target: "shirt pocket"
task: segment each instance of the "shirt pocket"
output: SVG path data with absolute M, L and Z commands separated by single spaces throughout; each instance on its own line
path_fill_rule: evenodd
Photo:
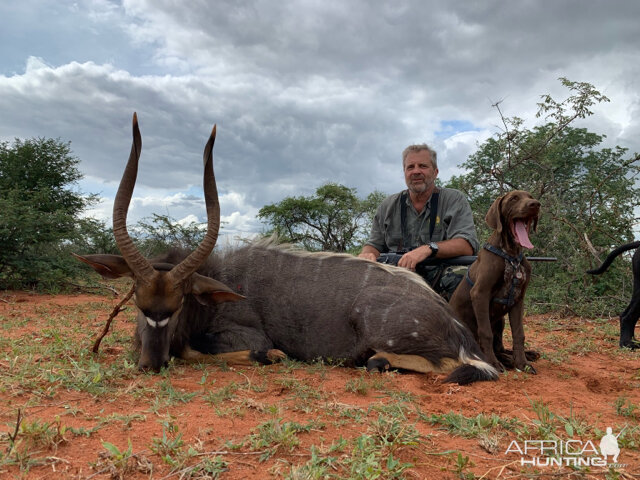
M 443 223 L 439 223 L 435 225 L 432 237 L 431 236 L 431 241 L 440 241 L 445 239 L 444 234 L 444 230 L 442 224 Z
M 402 236 L 397 234 L 387 234 L 385 237 L 385 242 L 390 251 L 394 252 L 401 248 L 405 248 L 407 247 L 402 245 Z

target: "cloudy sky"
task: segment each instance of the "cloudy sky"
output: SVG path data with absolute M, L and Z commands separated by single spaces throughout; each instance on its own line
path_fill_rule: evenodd
M 69 141 L 85 179 L 78 186 L 83 192 L 100 194 L 104 201 L 90 214 L 110 222 L 112 200 L 130 150 L 132 112 L 137 111 L 143 138 L 140 172 L 129 216 L 131 223 L 154 212 L 178 218 L 206 219 L 201 189 L 203 148 L 213 124 L 218 124 L 214 161 L 226 234 L 247 235 L 264 227 L 255 217 L 261 207 L 289 196 L 310 195 L 323 183 L 331 180 L 355 188 L 362 197 L 376 189 L 390 194 L 403 188 L 400 153 L 407 144 L 427 142 L 439 151 L 440 177 L 447 180 L 480 142 L 499 130 L 499 115 L 492 105 L 499 100 L 504 114 L 535 121 L 536 103 L 545 92 L 561 100 L 567 95 L 557 78 L 591 83 L 612 101 L 598 106 L 586 126 L 607 136 L 607 143 L 640 152 L 640 3 L 632 0 L 413 1 L 317 0 L 284 1 L 164 0 L 22 0 L 18 2 L 0 2 L 0 140 L 48 137 Z

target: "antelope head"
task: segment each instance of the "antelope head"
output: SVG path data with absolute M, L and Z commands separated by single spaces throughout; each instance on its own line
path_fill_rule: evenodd
M 138 365 L 140 369 L 157 371 L 169 361 L 171 341 L 177 326 L 185 295 L 192 293 L 203 305 L 243 299 L 219 281 L 195 273 L 214 248 L 217 239 L 220 223 L 220 210 L 214 173 L 212 152 L 216 134 L 215 124 L 204 150 L 204 192 L 207 215 L 207 231 L 205 237 L 196 249 L 178 265 L 152 264 L 139 251 L 128 234 L 126 226 L 126 218 L 136 180 L 142 144 L 136 113 L 133 117 L 133 140 L 130 155 L 115 198 L 113 210 L 113 229 L 116 243 L 122 255 L 75 255 L 79 260 L 88 264 L 105 278 L 132 277 L 134 282 L 134 301 L 138 311 L 136 336 L 139 341 L 141 349 Z

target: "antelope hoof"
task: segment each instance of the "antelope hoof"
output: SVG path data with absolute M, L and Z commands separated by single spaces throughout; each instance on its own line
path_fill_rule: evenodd
M 372 357 L 367 361 L 367 371 L 372 372 L 384 372 L 390 370 L 391 366 L 390 362 L 386 358 L 380 357 L 376 358 Z
M 271 349 L 266 352 L 267 359 L 271 362 L 269 363 L 276 363 L 281 361 L 287 358 L 286 354 L 280 350 L 276 349 Z
M 274 349 L 270 349 L 266 351 L 251 351 L 250 356 L 251 360 L 261 364 L 269 365 L 280 361 L 286 358 L 286 354 L 280 350 Z
M 494 358 L 493 361 L 488 362 L 500 373 L 503 373 L 507 370 L 504 364 L 498 360 Z

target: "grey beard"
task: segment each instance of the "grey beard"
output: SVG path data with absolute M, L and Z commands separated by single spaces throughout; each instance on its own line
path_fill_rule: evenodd
M 429 185 L 425 183 L 423 183 L 423 184 L 419 186 L 411 185 L 407 185 L 408 189 L 412 192 L 418 194 L 425 192 L 428 189 Z

